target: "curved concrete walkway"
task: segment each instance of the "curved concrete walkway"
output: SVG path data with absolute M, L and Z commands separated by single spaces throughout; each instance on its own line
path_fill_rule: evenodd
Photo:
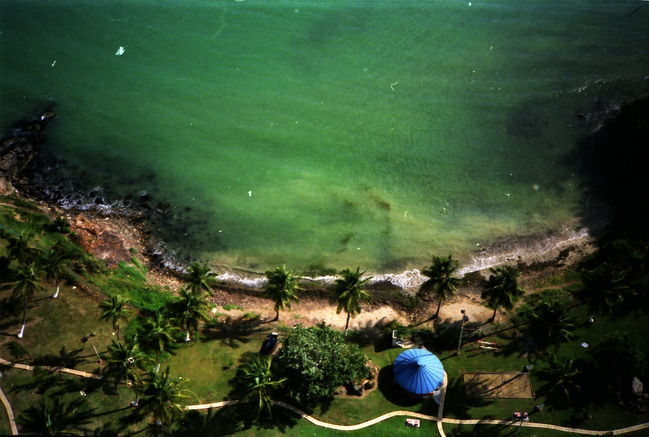
M 571 433 L 587 435 L 619 435 L 649 429 L 649 422 L 613 430 L 591 430 L 540 423 L 509 420 L 457 419 L 446 418 L 442 417 L 445 400 L 446 390 L 442 390 L 438 412 L 439 416 L 434 416 L 403 410 L 393 411 L 359 424 L 351 425 L 337 425 L 319 420 L 292 405 L 279 401 L 273 401 L 274 404 L 291 411 L 308 421 L 317 426 L 342 431 L 353 431 L 368 427 L 393 417 L 404 416 L 437 422 L 438 430 L 441 437 L 446 437 L 441 424 L 446 423 L 464 425 L 496 425 L 519 426 L 543 429 L 548 429 Z M 101 379 L 100 375 L 67 368 L 44 366 L 33 366 L 16 363 L 0 358 L 0 364 L 19 369 L 31 371 L 39 368 L 56 372 L 66 373 L 87 378 Z M 211 403 L 190 405 L 186 406 L 186 410 L 201 410 L 222 407 L 237 404 L 238 400 L 230 400 Z M 8 414 L 12 407 L 2 392 L 3 402 Z M 445 374 L 445 383 L 448 378 Z M 11 411 L 10 422 L 13 415 Z
M 13 410 L 9 402 L 1 388 L 0 389 L 0 400 L 3 404 L 7 414 L 9 422 L 12 435 L 19 435 L 17 428 L 14 416 Z
M 319 420 L 311 416 L 294 406 L 280 401 L 273 401 L 274 404 L 294 412 L 301 417 L 317 426 L 340 431 L 353 431 L 365 428 L 394 417 L 403 416 L 438 422 L 438 431 L 443 423 L 463 425 L 496 425 L 519 426 L 544 429 L 550 429 L 558 431 L 587 435 L 620 435 L 645 429 L 649 429 L 649 423 L 645 423 L 619 429 L 611 430 L 591 430 L 567 427 L 549 424 L 508 420 L 459 419 L 444 418 L 408 411 L 393 411 L 362 423 L 351 425 L 337 425 Z M 217 408 L 238 403 L 238 401 L 224 401 L 215 403 L 186 406 L 188 410 L 200 410 L 213 408 Z M 442 428 L 440 435 L 446 436 Z M 443 407 L 442 401 L 439 405 Z
M 66 373 L 86 378 L 101 379 L 101 376 L 96 374 L 68 368 L 61 367 L 47 366 L 34 366 L 12 362 L 6 360 L 0 357 L 0 364 L 10 367 L 24 370 L 33 371 L 37 369 L 41 369 L 46 370 L 53 372 Z

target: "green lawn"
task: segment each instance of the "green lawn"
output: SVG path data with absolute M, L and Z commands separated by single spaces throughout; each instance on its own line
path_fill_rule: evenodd
M 63 344 L 68 351 L 81 348 L 80 355 L 87 361 L 77 367 L 90 371 L 98 367 L 91 343 L 81 343 L 81 337 L 91 332 L 96 334 L 92 341 L 101 353 L 113 336 L 108 322 L 97 321 L 99 296 L 88 295 L 64 286 L 60 299 L 54 300 L 46 297 L 50 292 L 43 292 L 38 296 L 29 312 L 29 323 L 25 337 L 21 342 L 32 358 L 45 354 L 57 354 Z M 262 325 L 223 332 L 215 329 L 204 331 L 196 341 L 181 346 L 162 366 L 169 365 L 173 373 L 188 379 L 187 388 L 191 403 L 215 402 L 226 398 L 230 389 L 228 382 L 236 373 L 236 367 L 246 354 L 256 353 L 271 326 Z M 515 399 L 479 400 L 467 398 L 461 377 L 463 372 L 476 371 L 519 371 L 529 361 L 514 350 L 498 353 L 482 351 L 466 345 L 461 356 L 454 355 L 452 351 L 438 353 L 449 376 L 449 386 L 444 416 L 458 418 L 509 418 L 513 410 L 531 410 L 540 399 Z M 338 424 L 356 424 L 397 409 L 435 415 L 438 407 L 432 401 L 407 400 L 397 393 L 380 377 L 380 387 L 361 399 L 336 399 L 325 409 L 316 409 L 312 414 L 321 420 Z M 534 421 L 577 426 L 590 429 L 610 429 L 648 421 L 646 415 L 635 415 L 608 403 L 588 410 L 588 416 L 575 423 L 574 411 L 557 411 L 547 408 L 534 416 Z M 604 317 L 598 319 L 594 326 L 577 330 L 575 341 L 561 346 L 557 354 L 579 357 L 588 353 L 577 345 L 582 341 L 595 343 L 615 326 L 630 329 L 637 323 L 648 323 L 648 318 L 613 319 Z M 15 387 L 30 381 L 34 376 L 23 371 L 7 370 L 2 379 L 2 385 L 18 414 L 39 396 L 33 392 L 14 392 Z M 401 425 L 402 419 L 396 418 L 372 427 L 372 434 L 414 435 L 427 427 L 434 429 L 433 425 L 426 422 L 419 431 Z M 124 407 L 132 395 L 124 390 L 117 398 L 97 391 L 88 396 L 91 405 L 99 411 L 107 411 L 106 405 Z M 380 369 L 387 368 L 402 350 L 370 345 L 362 349 Z M 329 435 L 337 432 L 318 428 L 300 419 L 284 430 L 289 435 Z M 3 331 L 8 333 L 18 330 L 20 319 L 3 321 Z M 276 430 L 252 429 L 238 432 L 241 435 L 272 435 Z M 6 340 L 0 348 L 0 356 L 11 359 Z M 534 387 L 538 388 L 543 383 L 537 379 L 533 368 L 531 374 Z M 2 418 L 0 425 L 6 427 L 6 419 Z M 502 344 L 508 340 L 502 337 L 498 342 Z

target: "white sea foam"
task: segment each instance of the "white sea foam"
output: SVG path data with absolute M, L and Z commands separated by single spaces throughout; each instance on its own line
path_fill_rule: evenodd
M 458 276 L 462 277 L 466 274 L 491 268 L 510 263 L 519 262 L 526 263 L 543 260 L 549 260 L 557 256 L 559 251 L 578 243 L 587 241 L 590 236 L 587 228 L 567 229 L 561 234 L 535 239 L 531 238 L 523 244 L 514 245 L 510 248 L 500 249 L 483 249 L 458 269 Z M 405 292 L 413 292 L 419 288 L 426 279 L 419 269 L 411 269 L 398 273 L 391 273 L 368 275 L 370 284 L 375 284 L 383 282 L 388 282 L 401 289 Z M 247 287 L 256 288 L 263 287 L 267 282 L 266 278 L 259 276 L 249 276 L 245 274 L 236 272 L 226 272 L 219 275 L 218 279 L 230 282 L 234 282 Z M 338 277 L 334 275 L 324 275 L 312 277 L 302 277 L 303 280 L 323 285 L 333 284 Z
M 246 276 L 238 273 L 230 272 L 225 272 L 218 275 L 217 279 L 230 282 L 234 282 L 248 287 L 254 288 L 258 288 L 262 287 L 267 283 L 267 279 L 264 277 L 258 277 Z
M 473 259 L 458 270 L 458 274 L 461 276 L 474 272 L 503 265 L 508 263 L 521 261 L 525 262 L 532 258 L 538 259 L 548 255 L 550 252 L 563 249 L 579 241 L 583 241 L 589 238 L 589 233 L 587 228 L 567 230 L 560 236 L 552 236 L 545 238 L 532 240 L 527 244 L 519 246 L 515 246 L 508 250 L 494 251 L 490 253 L 476 255 Z

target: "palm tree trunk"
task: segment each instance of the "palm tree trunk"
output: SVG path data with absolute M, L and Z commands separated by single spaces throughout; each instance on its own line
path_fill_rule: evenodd
M 498 307 L 497 305 L 494 309 L 494 312 L 491 318 L 492 321 L 495 320 L 496 315 Z
M 277 321 L 279 320 L 279 310 L 276 310 L 276 316 L 274 320 Z
M 27 300 L 27 296 L 25 293 L 24 302 L 23 315 L 22 326 L 20 331 L 17 337 L 19 338 L 23 338 L 25 328 L 26 324 L 26 320 Z
M 351 313 L 348 312 L 347 314 L 347 318 L 346 322 L 345 331 L 344 330 L 345 335 L 347 334 L 348 330 L 349 323 L 350 319 Z
M 57 283 L 56 291 L 52 297 L 53 298 L 55 299 L 58 298 L 59 294 L 59 291 L 60 287 Z
M 440 309 L 442 301 L 443 300 L 439 299 L 437 309 L 435 314 L 434 319 L 437 319 L 439 316 Z
M 136 399 L 135 401 L 131 401 L 131 406 L 133 407 L 137 407 L 139 404 L 140 398 L 136 383 L 137 382 L 133 381 L 133 385 L 135 394 L 136 395 Z

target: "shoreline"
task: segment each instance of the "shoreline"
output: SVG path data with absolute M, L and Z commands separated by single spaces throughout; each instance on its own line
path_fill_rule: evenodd
M 562 233 L 537 234 L 501 239 L 485 247 L 470 254 L 471 260 L 467 263 L 461 263 L 457 273 L 460 278 L 476 273 L 481 274 L 491 268 L 507 264 L 517 264 L 523 273 L 528 270 L 559 269 L 575 264 L 593 250 L 593 239 L 588 230 L 584 228 L 567 228 Z M 392 285 L 406 294 L 413 294 L 427 278 L 421 274 L 419 269 L 414 268 L 398 272 L 380 272 L 367 274 L 371 277 L 369 282 L 370 286 Z M 263 274 L 219 266 L 224 272 L 218 275 L 217 279 L 251 288 L 261 288 L 267 280 Z M 331 285 L 338 277 L 334 275 L 322 275 L 320 276 L 300 276 L 301 280 L 321 286 Z
M 120 261 L 128 261 L 134 255 L 128 250 L 135 248 L 139 258 L 147 264 L 150 270 L 149 274 L 157 284 L 176 284 L 188 265 L 180 261 L 166 258 L 164 263 L 157 265 L 151 260 L 151 255 L 158 256 L 160 247 L 164 247 L 163 241 L 152 242 L 139 220 L 114 214 L 106 215 L 93 211 L 62 210 L 58 206 L 45 203 L 49 209 L 62 213 L 68 218 L 74 231 L 81 235 L 83 245 L 98 258 L 115 265 Z M 586 228 L 567 228 L 559 233 L 549 233 L 510 237 L 495 242 L 471 253 L 469 262 L 461 263 L 457 273 L 459 277 L 475 274 L 484 275 L 491 268 L 506 264 L 517 264 L 523 273 L 562 269 L 576 263 L 594 250 L 592 237 Z M 417 268 L 396 272 L 370 272 L 370 288 L 395 288 L 404 294 L 413 294 L 426 279 Z M 216 279 L 223 282 L 221 287 L 255 289 L 262 288 L 267 281 L 264 273 L 215 264 L 209 264 L 217 274 Z M 319 287 L 330 286 L 338 277 L 334 275 L 298 276 L 303 282 Z M 107 240 L 108 244 L 119 245 L 111 252 L 102 241 Z
M 42 148 L 46 141 L 45 128 L 56 115 L 48 110 L 37 117 L 29 118 L 18 123 L 10 136 L 4 138 L 0 152 L 0 195 L 16 196 L 34 203 L 43 211 L 66 216 L 84 248 L 109 265 L 116 265 L 121 261 L 129 261 L 137 252 L 139 261 L 146 263 L 158 283 L 176 283 L 191 262 L 171 249 L 164 237 L 165 227 L 183 226 L 182 218 L 174 214 L 172 205 L 157 202 L 146 191 L 127 198 L 110 198 L 101 187 L 95 187 L 87 194 L 70 181 L 49 181 L 44 166 L 51 170 L 60 164 L 55 158 L 43 157 Z M 523 271 L 565 266 L 576 262 L 592 250 L 592 239 L 587 228 L 578 226 L 575 219 L 561 230 L 505 237 L 464 254 L 454 254 L 461 263 L 457 273 L 459 277 L 481 272 L 500 265 L 516 263 Z M 417 268 L 413 268 L 398 272 L 369 272 L 371 288 L 396 288 L 405 294 L 412 294 L 426 279 Z M 260 288 L 266 282 L 265 274 L 211 263 L 213 270 L 221 272 L 216 279 L 239 287 Z M 327 286 L 335 281 L 335 275 L 301 276 L 302 281 L 318 286 Z
M 63 215 L 67 218 L 73 231 L 79 235 L 81 245 L 96 257 L 114 267 L 120 262 L 128 262 L 134 256 L 148 267 L 150 279 L 158 285 L 176 288 L 189 263 L 174 258 L 173 253 L 166 248 L 165 242 L 152 237 L 143 214 L 137 211 L 108 213 L 94 209 L 65 209 L 55 202 L 37 198 L 15 189 L 12 196 L 32 202 L 47 214 Z M 467 254 L 468 261 L 461 262 L 456 275 L 461 278 L 476 274 L 487 278 L 489 268 L 507 264 L 519 265 L 523 277 L 530 273 L 561 269 L 576 263 L 594 250 L 593 238 L 587 228 L 567 225 L 562 231 L 513 236 L 499 239 Z M 426 279 L 416 267 L 398 272 L 369 272 L 369 289 L 384 288 L 394 288 L 407 295 L 413 295 Z M 217 274 L 216 279 L 223 282 L 220 286 L 224 288 L 236 288 L 257 289 L 263 287 L 266 281 L 264 273 L 215 264 L 208 264 Z M 302 281 L 317 287 L 330 286 L 338 277 L 334 275 L 298 276 Z

